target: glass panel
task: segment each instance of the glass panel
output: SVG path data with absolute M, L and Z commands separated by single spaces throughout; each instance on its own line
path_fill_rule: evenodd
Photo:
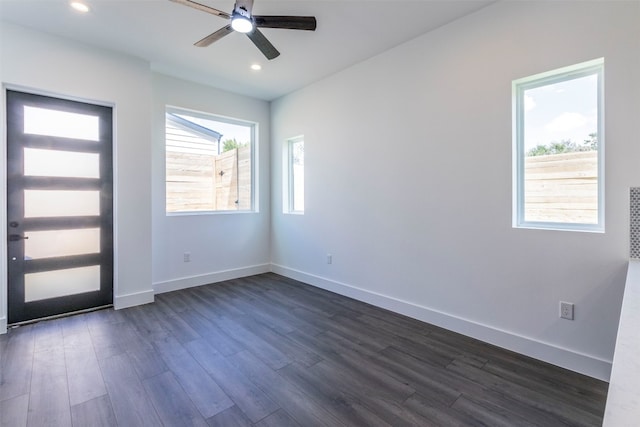
M 166 117 L 166 212 L 240 211 L 249 211 L 253 209 L 253 152 L 255 124 L 201 113 L 167 109 Z
M 95 141 L 99 141 L 99 117 L 95 116 L 61 111 L 41 108 L 26 106 L 24 108 L 24 134 L 31 134 Z
M 27 274 L 25 276 L 25 302 L 29 302 L 100 290 L 100 266 L 90 266 L 84 267 Z
M 25 210 L 25 218 L 42 217 L 83 216 L 96 216 L 100 214 L 99 204 L 100 206 L 99 191 L 78 191 L 56 190 L 24 190 Z
M 291 193 L 292 203 L 291 210 L 295 212 L 304 212 L 304 141 L 296 141 L 291 144 Z
M 592 74 L 583 77 L 568 79 L 526 90 L 523 94 L 524 127 L 524 221 L 536 222 L 598 224 L 598 214 L 598 74 Z
M 31 231 L 25 233 L 25 237 L 29 238 L 25 242 L 25 260 L 95 253 L 100 253 L 100 228 L 92 228 L 90 229 L 60 230 L 40 231 Z
M 87 153 L 26 148 L 24 150 L 24 176 L 58 177 L 99 178 L 99 153 Z

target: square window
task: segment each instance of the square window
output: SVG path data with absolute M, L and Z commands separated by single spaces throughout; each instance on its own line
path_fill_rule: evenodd
M 514 107 L 514 196 L 513 227 L 587 231 L 604 231 L 603 108 L 603 84 L 604 62 L 600 59 L 513 81 Z
M 174 108 L 166 108 L 166 213 L 183 213 L 245 211 L 254 211 L 254 168 L 255 132 L 256 124 L 239 120 Z

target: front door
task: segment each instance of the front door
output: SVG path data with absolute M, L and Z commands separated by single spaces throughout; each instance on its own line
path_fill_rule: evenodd
M 7 90 L 7 158 L 8 320 L 10 324 L 112 304 L 113 298 L 113 259 L 112 108 L 108 107 Z

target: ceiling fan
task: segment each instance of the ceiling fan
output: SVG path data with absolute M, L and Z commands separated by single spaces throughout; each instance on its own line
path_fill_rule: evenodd
M 254 0 L 237 0 L 231 14 L 219 10 L 190 0 L 170 0 L 229 20 L 229 24 L 196 42 L 194 46 L 206 47 L 235 31 L 246 34 L 259 50 L 264 54 L 267 59 L 271 60 L 280 55 L 279 51 L 275 48 L 258 28 L 272 28 L 315 31 L 316 27 L 316 18 L 309 16 L 275 16 L 253 15 L 252 11 Z

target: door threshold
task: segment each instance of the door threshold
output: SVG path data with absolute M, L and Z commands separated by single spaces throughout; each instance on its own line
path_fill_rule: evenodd
M 7 329 L 11 329 L 43 321 L 50 320 L 67 317 L 79 314 L 87 313 L 113 307 L 113 304 L 110 304 L 101 306 L 65 313 L 34 319 L 18 322 L 12 323 L 7 325 Z

